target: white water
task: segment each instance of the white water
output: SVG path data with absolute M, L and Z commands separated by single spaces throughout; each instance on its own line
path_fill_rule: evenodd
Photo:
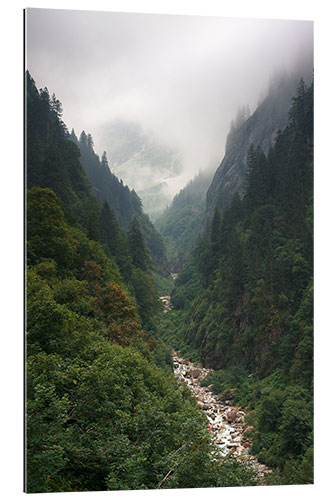
M 187 360 L 182 359 L 175 351 L 173 355 L 174 373 L 181 382 L 186 383 L 195 395 L 199 404 L 207 416 L 209 428 L 212 440 L 218 447 L 221 455 L 224 456 L 231 452 L 240 459 L 247 462 L 255 468 L 261 478 L 270 471 L 265 465 L 259 463 L 256 459 L 249 454 L 249 447 L 252 440 L 242 438 L 247 427 L 244 421 L 246 413 L 241 406 L 233 407 L 231 401 L 220 401 L 217 396 L 210 391 L 210 387 L 201 387 L 200 382 L 213 370 L 199 367 Z

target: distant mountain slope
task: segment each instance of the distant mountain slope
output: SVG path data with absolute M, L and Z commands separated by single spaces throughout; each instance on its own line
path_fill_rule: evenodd
M 155 319 L 161 305 L 152 272 L 168 275 L 163 243 L 147 216 L 142 211 L 140 201 L 135 193 L 130 193 L 115 176 L 111 175 L 104 154 L 101 163 L 93 150 L 92 138 L 83 133 L 80 141 L 83 152 L 81 156 L 89 165 L 90 175 L 95 169 L 99 187 L 101 178 L 98 174 L 103 173 L 105 188 L 110 180 L 113 191 L 106 191 L 109 200 L 119 202 L 118 212 L 129 219 L 129 226 L 120 227 L 116 219 L 116 213 L 110 205 L 106 197 L 97 199 L 91 192 L 92 188 L 80 160 L 80 152 L 74 132 L 70 135 L 61 119 L 61 105 L 53 93 L 51 98 L 47 88 L 38 90 L 33 79 L 27 71 L 26 80 L 26 99 L 27 103 L 26 124 L 26 134 L 27 154 L 26 158 L 27 200 L 31 200 L 29 215 L 27 219 L 27 265 L 53 266 L 63 277 L 66 270 L 69 274 L 75 267 L 80 280 L 87 273 L 95 282 L 97 293 L 102 292 L 98 285 L 99 276 L 106 277 L 111 269 L 116 282 L 126 286 L 128 292 L 135 301 L 142 325 L 148 332 L 155 328 Z M 146 237 L 153 245 L 154 250 L 153 259 L 146 247 L 140 225 L 139 218 L 146 230 Z M 95 185 L 93 191 L 97 194 L 100 190 Z M 131 203 L 132 198 L 137 204 Z
M 292 97 L 295 93 L 299 79 L 294 77 L 282 79 L 271 88 L 268 95 L 249 118 L 238 127 L 231 130 L 227 139 L 225 155 L 215 174 L 207 193 L 206 220 L 212 220 L 215 208 L 216 207 L 222 212 L 231 200 L 233 194 L 237 192 L 243 194 L 247 167 L 247 154 L 252 143 L 255 148 L 259 145 L 266 154 L 273 145 L 274 145 L 278 131 L 283 129 L 287 125 L 288 117 L 288 111 L 290 107 Z
M 112 171 L 128 185 L 136 190 L 142 200 L 144 209 L 149 215 L 154 220 L 171 201 L 172 197 L 168 189 L 168 181 L 178 175 L 182 169 L 181 162 L 177 152 L 166 146 L 161 144 L 154 138 L 143 132 L 139 124 L 120 120 L 115 120 L 105 127 L 102 132 L 103 142 L 109 158 Z
M 166 209 L 162 216 L 157 219 L 155 223 L 157 228 L 163 237 L 167 248 L 167 254 L 170 265 L 173 272 L 179 272 L 183 266 L 187 256 L 191 250 L 199 234 L 205 211 L 205 204 L 206 192 L 213 175 L 211 170 L 202 171 L 182 189 L 174 198 L 171 206 Z
M 120 227 L 127 232 L 134 217 L 137 217 L 147 245 L 153 257 L 155 263 L 154 267 L 158 274 L 165 276 L 169 275 L 168 265 L 166 257 L 166 253 L 163 241 L 150 220 L 147 214 L 143 212 L 141 199 L 133 189 L 131 190 L 115 175 L 110 170 L 105 152 L 103 153 L 101 161 L 94 150 L 93 140 L 90 134 L 86 134 L 83 130 L 78 140 L 73 130 L 70 136 L 71 140 L 78 145 L 81 153 L 81 162 L 92 186 L 92 191 L 97 198 L 103 205 L 106 200 L 114 212 Z

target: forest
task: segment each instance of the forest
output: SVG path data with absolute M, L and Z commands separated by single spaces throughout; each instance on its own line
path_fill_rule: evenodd
M 237 486 L 280 484 L 304 484 L 313 483 L 313 85 L 301 80 L 290 104 L 288 125 L 278 132 L 274 145 L 266 153 L 259 145 L 248 148 L 244 188 L 205 220 L 205 196 L 213 175 L 205 171 L 183 188 L 154 226 L 144 211 L 139 196 L 111 172 L 105 151 L 101 158 L 95 153 L 92 135 L 83 130 L 78 138 L 62 120 L 62 103 L 46 88 L 38 89 L 29 71 L 26 75 L 26 476 L 26 491 L 31 493 Z M 202 383 L 219 395 L 226 394 L 233 404 L 245 408 L 252 454 L 273 471 L 265 479 L 231 453 L 222 457 L 211 439 L 207 419 L 190 390 L 173 375 L 172 350 L 202 366 L 214 369 Z M 170 292 L 172 309 L 165 314 L 160 296 Z M 241 123 L 235 122 L 231 133 L 235 135 Z M 174 283 L 170 272 L 179 274 Z
M 236 403 L 248 406 L 248 421 L 251 425 L 252 450 L 262 462 L 274 468 L 277 473 L 270 478 L 271 483 L 286 484 L 313 482 L 313 436 L 313 83 L 307 87 L 302 79 L 290 106 L 288 126 L 279 134 L 273 147 L 266 156 L 260 147 L 249 149 L 244 195 L 234 194 L 230 203 L 222 213 L 216 208 L 208 231 L 201 235 L 188 261 L 179 275 L 171 297 L 174 309 L 171 313 L 179 348 L 184 342 L 187 355 L 216 370 L 204 381 L 207 385 L 212 383 L 216 393 L 230 394 Z

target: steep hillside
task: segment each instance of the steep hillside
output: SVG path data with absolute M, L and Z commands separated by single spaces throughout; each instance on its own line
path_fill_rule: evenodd
M 182 189 L 174 198 L 170 207 L 166 209 L 162 216 L 157 219 L 155 223 L 166 244 L 168 261 L 173 272 L 178 273 L 182 268 L 199 235 L 205 211 L 206 192 L 213 175 L 212 170 L 207 170 L 201 172 Z
M 172 200 L 168 187 L 169 180 L 180 174 L 182 167 L 180 159 L 176 151 L 159 143 L 154 137 L 145 133 L 137 123 L 116 120 L 103 128 L 102 135 L 106 150 L 110 159 L 111 169 L 123 182 L 136 190 L 142 200 L 144 210 L 154 221 Z
M 36 187 L 48 189 L 62 201 L 66 223 L 84 233 L 89 240 L 101 245 L 105 253 L 119 269 L 123 280 L 137 304 L 143 326 L 150 330 L 154 329 L 154 318 L 159 311 L 160 303 L 152 272 L 161 280 L 168 276 L 168 272 L 163 242 L 146 215 L 142 211 L 140 201 L 136 194 L 128 190 L 109 170 L 105 158 L 101 162 L 93 150 L 91 137 L 83 135 L 85 148 L 83 158 L 93 179 L 97 178 L 97 185 L 106 191 L 107 196 L 96 198 L 90 191 L 100 194 L 104 191 L 91 185 L 80 162 L 80 149 L 73 143 L 61 118 L 61 105 L 54 95 L 51 98 L 46 88 L 38 91 L 31 76 L 27 72 L 27 160 L 26 164 L 27 186 L 29 190 Z M 38 252 L 44 258 L 51 257 L 64 245 L 64 259 L 66 259 L 66 245 L 60 239 L 52 250 L 44 243 Z M 138 251 L 146 258 L 146 263 L 136 263 L 136 255 Z M 145 240 L 149 241 L 154 251 L 150 255 L 142 234 L 145 228 Z M 137 245 L 129 244 L 133 235 Z M 39 208 L 43 214 L 44 205 Z M 118 214 L 124 215 L 117 219 Z M 161 278 L 157 273 L 164 274 Z M 46 245 L 47 251 L 43 250 Z
M 80 224 L 87 229 L 89 216 L 98 212 L 98 202 L 91 192 L 91 186 L 80 161 L 80 151 L 78 147 L 67 139 L 67 129 L 61 118 L 62 112 L 61 104 L 54 94 L 50 96 L 47 88 L 37 90 L 35 83 L 28 71 L 26 77 L 26 180 L 28 189 L 37 186 L 51 189 L 66 203 L 67 216 L 76 217 Z
M 101 160 L 94 150 L 93 138 L 90 134 L 86 134 L 83 130 L 78 140 L 73 130 L 69 138 L 78 145 L 81 153 L 80 159 L 89 180 L 92 186 L 92 191 L 97 198 L 102 204 L 106 201 L 114 212 L 118 223 L 124 231 L 128 231 L 130 225 L 135 217 L 137 217 L 144 235 L 145 241 L 153 257 L 154 261 L 155 271 L 164 277 L 169 277 L 169 272 L 165 249 L 163 241 L 150 220 L 148 215 L 143 212 L 141 200 L 133 188 L 131 191 L 118 177 L 111 172 L 105 151 L 103 154 Z
M 213 383 L 215 390 L 226 398 L 233 397 L 238 403 L 248 405 L 252 410 L 250 425 L 254 426 L 252 451 L 268 466 L 277 468 L 278 474 L 272 479 L 283 484 L 311 483 L 313 479 L 313 233 L 313 84 L 307 87 L 301 79 L 289 112 L 288 126 L 277 135 L 274 147 L 266 155 L 260 147 L 250 147 L 247 156 L 248 167 L 243 199 L 236 193 L 223 213 L 215 208 L 209 237 L 200 241 L 177 281 L 172 300 L 175 308 L 185 309 L 184 339 L 198 350 L 204 366 L 212 367 L 219 371 L 207 383 Z
M 140 489 L 206 487 L 255 484 L 252 471 L 246 471 L 241 464 L 212 460 L 214 450 L 209 441 L 207 421 L 189 391 L 178 384 L 158 349 L 156 340 L 149 338 L 141 326 L 136 304 L 125 289 L 115 262 L 107 257 L 99 244 L 91 240 L 79 229 L 71 226 L 66 221 L 64 204 L 51 189 L 35 186 L 29 190 L 27 198 L 27 324 L 26 351 L 27 355 L 26 390 L 26 492 L 31 493 L 68 492 Z M 169 477 L 169 472 L 176 464 L 175 473 Z
M 299 78 L 285 78 L 272 85 L 268 95 L 258 107 L 252 115 L 237 127 L 232 128 L 227 139 L 225 155 L 215 174 L 207 193 L 206 219 L 211 221 L 216 207 L 222 212 L 230 202 L 233 194 L 237 192 L 241 194 L 244 192 L 247 166 L 247 156 L 251 143 L 255 148 L 259 145 L 266 154 L 274 144 L 279 130 L 284 129 L 288 121 L 288 113 L 293 95 L 295 94 Z

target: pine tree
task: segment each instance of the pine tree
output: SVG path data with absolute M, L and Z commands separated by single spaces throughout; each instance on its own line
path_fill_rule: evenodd
M 94 144 L 93 139 L 91 134 L 89 133 L 87 136 L 87 147 L 91 150 L 93 150 L 94 146 Z
M 87 223 L 87 233 L 89 238 L 96 241 L 100 240 L 99 232 L 100 234 L 99 227 L 99 222 L 97 212 L 93 207 L 89 212 Z
M 144 271 L 148 270 L 151 262 L 149 252 L 145 244 L 138 220 L 135 216 L 131 225 L 128 235 L 128 237 L 130 252 L 134 266 Z
M 69 136 L 69 139 L 77 145 L 78 145 L 79 142 L 77 136 L 76 136 L 74 128 L 73 127 Z
M 80 135 L 79 141 L 80 145 L 80 148 L 86 149 L 87 147 L 87 136 L 84 130 L 83 130 Z
M 118 252 L 119 236 L 119 229 L 113 210 L 111 210 L 109 205 L 107 201 L 105 201 L 101 211 L 100 226 L 100 237 L 101 241 L 107 249 L 107 253 L 111 256 L 116 256 Z
M 60 121 L 63 111 L 61 102 L 57 99 L 54 93 L 53 92 L 50 104 L 52 110 Z
M 73 224 L 75 218 L 87 229 L 88 212 L 96 200 L 90 195 L 91 188 L 80 161 L 80 152 L 74 130 L 70 134 L 61 119 L 62 109 L 61 103 L 53 93 L 51 99 L 47 87 L 38 91 L 32 77 L 27 71 L 26 80 L 26 99 L 27 103 L 26 124 L 26 132 L 27 154 L 26 159 L 27 185 L 28 189 L 37 186 L 51 189 L 65 202 L 66 218 L 70 218 Z M 84 141 L 85 134 L 80 138 Z
M 103 168 L 109 170 L 109 166 L 107 156 L 106 151 L 103 151 L 103 152 L 101 160 L 101 164 Z

